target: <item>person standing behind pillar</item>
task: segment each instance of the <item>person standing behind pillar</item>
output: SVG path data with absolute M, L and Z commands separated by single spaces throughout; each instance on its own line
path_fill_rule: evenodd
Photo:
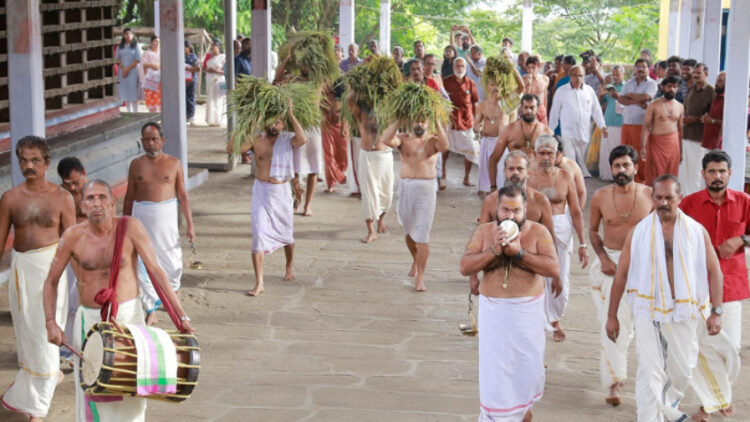
M 185 64 L 185 79 L 186 87 L 185 91 L 186 97 L 186 121 L 192 126 L 195 112 L 195 100 L 197 81 L 200 76 L 200 67 L 198 57 L 194 54 L 193 49 L 188 40 L 186 40 L 184 44 Z
M 724 277 L 723 290 L 723 330 L 716 336 L 707 336 L 705 330 L 699 330 L 699 348 L 706 364 L 698 365 L 690 383 L 702 402 L 702 406 L 695 420 L 710 420 L 710 413 L 719 410 L 723 416 L 732 416 L 734 409 L 732 402 L 732 382 L 738 373 L 741 342 L 742 300 L 750 299 L 750 288 L 748 284 L 748 273 L 745 256 L 745 247 L 750 246 L 748 219 L 750 218 L 750 196 L 741 191 L 736 191 L 728 188 L 728 182 L 732 172 L 730 156 L 726 152 L 713 150 L 707 153 L 702 159 L 702 174 L 706 188 L 684 198 L 679 205 L 681 210 L 701 224 L 706 230 L 719 259 L 719 266 Z
M 658 88 L 656 82 L 647 76 L 648 66 L 646 59 L 641 58 L 636 60 L 634 67 L 634 73 L 632 78 L 626 82 L 620 93 L 610 93 L 618 102 L 624 106 L 622 113 L 623 123 L 621 133 L 621 144 L 631 146 L 637 151 L 641 151 L 641 133 L 647 107 L 649 103 L 657 94 Z M 641 183 L 647 178 L 645 156 L 641 153 L 637 164 L 638 170 L 635 175 L 636 182 Z
M 599 174 L 601 179 L 607 181 L 613 180 L 609 160 L 610 152 L 616 147 L 621 144 L 621 131 L 623 123 L 623 118 L 615 97 L 616 93 L 621 92 L 624 86 L 623 81 L 624 69 L 620 64 L 613 67 L 611 74 L 612 83 L 608 85 L 599 87 L 598 94 L 600 101 L 604 101 L 606 105 L 604 112 L 604 119 L 608 129 L 608 136 L 602 138 L 599 156 Z
M 143 52 L 141 57 L 142 71 L 142 78 L 144 82 L 143 95 L 147 108 L 150 113 L 161 113 L 161 85 L 160 64 L 161 64 L 159 47 L 160 41 L 158 36 L 152 36 L 149 48 Z M 159 81 L 157 90 L 147 88 L 146 84 L 149 80 L 154 81 Z
M 136 68 L 141 60 L 142 51 L 131 28 L 125 28 L 122 35 L 122 39 L 119 45 L 115 56 L 118 67 L 118 96 L 125 104 L 127 112 L 138 112 L 138 102 L 141 90 L 139 74 Z
M 225 63 L 225 56 L 222 51 L 221 46 L 221 41 L 217 38 L 215 38 L 210 48 L 210 57 L 205 62 L 204 68 L 206 73 L 206 102 L 205 117 L 206 123 L 210 126 L 220 126 L 224 113 L 226 109 L 224 100 L 225 94 L 219 86 L 225 83 L 224 69 Z
M 702 189 L 703 182 L 701 176 L 701 161 L 706 151 L 701 145 L 703 139 L 704 125 L 701 121 L 701 117 L 711 109 L 711 105 L 714 94 L 714 88 L 707 82 L 708 68 L 704 63 L 699 63 L 693 67 L 692 74 L 693 85 L 689 89 L 688 94 L 684 103 L 685 109 L 682 144 L 682 160 L 680 164 L 678 177 L 684 193 L 689 195 Z
M 709 112 L 701 116 L 701 122 L 704 124 L 703 137 L 701 146 L 706 149 L 722 149 L 722 125 L 724 102 L 725 80 L 725 71 L 718 74 L 714 88 L 714 95 Z

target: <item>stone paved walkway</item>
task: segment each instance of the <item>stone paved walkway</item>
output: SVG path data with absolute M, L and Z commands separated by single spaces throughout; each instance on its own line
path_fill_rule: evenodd
M 296 282 L 282 282 L 284 254 L 280 251 L 266 258 L 266 293 L 255 299 L 243 295 L 252 286 L 249 166 L 241 166 L 229 173 L 212 173 L 208 183 L 191 192 L 199 255 L 205 269 L 184 271 L 182 301 L 194 321 L 203 351 L 199 385 L 193 397 L 181 405 L 149 403 L 148 420 L 301 422 L 376 421 L 476 421 L 478 409 L 477 339 L 461 336 L 456 325 L 466 321 L 468 281 L 458 273 L 458 262 L 473 229 L 480 204 L 473 191 L 460 186 L 461 162 L 455 155 L 449 162 L 449 189 L 439 194 L 426 281 L 429 291 L 420 295 L 413 291 L 413 279 L 407 276 L 410 261 L 394 211 L 385 218 L 390 231 L 368 246 L 358 242 L 364 234 L 359 201 L 349 198 L 346 191 L 327 195 L 319 183 L 311 218 L 295 217 L 296 257 Z M 563 320 L 569 339 L 563 343 L 547 342 L 547 382 L 544 397 L 534 408 L 535 421 L 631 421 L 635 419 L 633 383 L 626 384 L 624 402 L 618 409 L 603 404 L 604 394 L 598 387 L 598 330 L 586 272 L 574 264 L 570 306 Z M 0 389 L 11 383 L 16 370 L 14 336 L 7 304 L 7 286 L 0 289 Z M 73 420 L 73 376 L 68 376 L 55 395 L 49 421 Z M 745 367 L 736 385 L 735 403 L 740 413 L 730 421 L 750 420 L 750 370 Z M 200 144 L 202 151 L 222 157 L 218 131 L 191 128 L 191 144 Z M 0 421 L 24 420 L 0 409 Z M 635 373 L 635 360 L 631 349 L 631 380 Z M 592 179 L 590 189 L 603 185 Z M 746 347 L 742 358 L 750 357 Z M 750 332 L 745 324 L 745 339 Z

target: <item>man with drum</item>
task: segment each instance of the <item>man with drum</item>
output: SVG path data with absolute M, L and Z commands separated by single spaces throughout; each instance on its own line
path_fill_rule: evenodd
M 121 261 L 114 288 L 109 288 L 110 269 L 117 239 L 117 228 L 123 219 L 115 217 L 115 204 L 109 185 L 100 179 L 87 182 L 82 191 L 81 209 L 87 215 L 87 221 L 71 227 L 64 232 L 46 279 L 44 289 L 44 308 L 48 341 L 59 346 L 66 340 L 62 330 L 55 320 L 58 279 L 70 260 L 74 260 L 81 305 L 76 313 L 73 344 L 75 349 L 81 350 L 82 337 L 96 323 L 101 321 L 101 307 L 109 307 L 120 326 L 127 324 L 145 324 L 145 317 L 138 295 L 137 263 L 139 256 L 154 280 L 165 293 L 165 298 L 172 304 L 181 323 L 183 331 L 193 333 L 189 318 L 183 309 L 163 270 L 156 261 L 154 248 L 144 227 L 137 219 L 129 217 L 122 241 Z M 144 420 L 146 407 L 145 399 L 138 397 L 125 397 L 111 396 L 99 401 L 84 394 L 80 386 L 76 391 L 76 421 L 92 420 L 93 415 L 98 415 L 99 420 L 122 422 Z M 75 380 L 79 380 L 79 363 L 76 362 Z

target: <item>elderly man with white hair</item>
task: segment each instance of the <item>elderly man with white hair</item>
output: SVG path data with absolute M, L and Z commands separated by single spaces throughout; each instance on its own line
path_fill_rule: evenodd
M 558 122 L 561 130 L 562 142 L 566 153 L 577 162 L 585 177 L 589 177 L 585 160 L 587 150 L 591 137 L 591 123 L 592 119 L 601 130 L 604 137 L 609 136 L 601 108 L 595 91 L 589 86 L 583 83 L 584 69 L 577 65 L 572 67 L 569 72 L 570 82 L 559 87 L 555 93 L 550 111 L 549 122 L 549 127 L 557 127 Z
M 467 61 L 460 57 L 455 59 L 453 65 L 454 73 L 444 79 L 444 87 L 447 92 L 454 107 L 450 133 L 450 151 L 464 155 L 465 174 L 463 182 L 464 186 L 474 186 L 469 179 L 472 163 L 478 164 L 479 154 L 479 145 L 474 140 L 474 135 L 473 131 L 475 108 L 479 98 L 476 85 L 467 75 Z M 444 152 L 443 157 L 442 178 L 446 178 L 446 163 L 450 152 Z

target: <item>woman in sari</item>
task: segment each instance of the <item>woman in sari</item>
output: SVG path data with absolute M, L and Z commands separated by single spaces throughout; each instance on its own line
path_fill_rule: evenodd
M 145 103 L 150 113 L 157 113 L 161 112 L 161 94 L 160 71 L 160 52 L 159 48 L 160 42 L 158 36 L 152 36 L 149 49 L 143 52 L 141 56 L 141 62 L 143 73 L 143 87 Z M 153 90 L 155 84 L 157 89 Z
M 219 126 L 222 119 L 222 115 L 225 108 L 224 103 L 225 95 L 219 86 L 225 82 L 224 71 L 225 55 L 221 52 L 220 41 L 215 39 L 209 52 L 210 56 L 206 62 L 205 70 L 206 74 L 206 121 L 209 126 Z

